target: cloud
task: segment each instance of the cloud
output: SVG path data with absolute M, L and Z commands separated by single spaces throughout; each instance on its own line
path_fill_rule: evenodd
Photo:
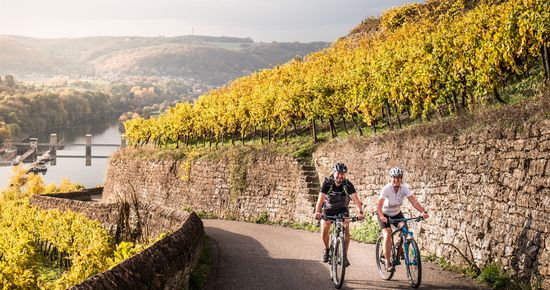
M 46 1 L 34 0 L 0 0 L 0 34 L 17 34 L 41 37 L 68 37 L 99 35 L 137 35 L 150 36 L 163 35 L 168 36 L 190 34 L 192 29 L 198 34 L 250 37 L 263 41 L 304 41 L 319 40 L 332 41 L 345 34 L 354 26 L 367 16 L 378 15 L 385 9 L 413 1 L 391 0 L 378 1 L 366 0 L 281 0 L 276 1 L 254 0 L 158 0 L 154 1 L 138 0 L 76 0 L 50 0 Z

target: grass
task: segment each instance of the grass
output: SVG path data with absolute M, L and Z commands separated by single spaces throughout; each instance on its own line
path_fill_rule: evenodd
M 48 283 L 52 283 L 61 278 L 63 271 L 61 268 L 55 265 L 45 257 L 41 255 L 38 255 L 39 259 L 37 262 L 37 273 L 39 284 L 47 285 Z
M 267 212 L 262 212 L 259 216 L 252 220 L 254 221 L 251 222 L 258 224 L 267 224 L 269 221 L 269 216 Z
M 542 66 L 542 62 L 537 62 L 537 65 L 532 68 L 525 76 L 518 80 L 504 87 L 501 91 L 502 97 L 509 103 L 513 104 L 532 96 L 539 94 L 544 88 L 544 71 Z
M 477 271 L 471 267 L 461 265 L 457 265 L 452 263 L 443 257 L 438 257 L 432 254 L 423 255 L 423 260 L 429 262 L 436 262 L 442 269 L 462 274 L 473 279 L 478 282 L 489 286 L 494 289 L 508 289 L 529 290 L 542 289 L 541 282 L 539 281 L 532 283 L 524 278 L 515 276 L 503 269 L 499 264 L 492 262 L 485 265 L 480 272 Z

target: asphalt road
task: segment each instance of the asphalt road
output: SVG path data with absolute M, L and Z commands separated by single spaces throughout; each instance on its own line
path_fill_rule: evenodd
M 330 280 L 329 266 L 321 261 L 323 246 L 319 234 L 282 227 L 221 220 L 204 220 L 205 230 L 210 239 L 213 262 L 205 289 L 331 289 L 335 289 Z M 404 266 L 397 266 L 395 276 L 389 281 L 382 280 L 378 275 L 374 257 L 375 246 L 351 242 L 348 256 L 351 266 L 346 269 L 345 283 L 342 289 L 405 289 L 410 288 L 407 280 Z M 437 264 L 424 262 L 422 283 L 419 289 L 485 289 L 485 288 L 458 274 L 442 270 Z

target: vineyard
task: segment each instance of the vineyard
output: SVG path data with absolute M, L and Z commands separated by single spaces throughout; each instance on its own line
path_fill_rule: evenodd
M 51 210 L 47 211 L 30 206 L 29 201 L 29 195 L 45 192 L 60 192 L 73 191 L 80 188 L 64 180 L 59 186 L 51 185 L 45 186 L 41 177 L 33 174 L 27 176 L 21 168 L 15 167 L 14 173 L 10 181 L 11 186 L 0 193 L 0 285 L 5 289 L 66 289 L 80 282 L 97 273 L 105 270 L 117 264 L 142 249 L 142 245 L 125 242 L 115 245 L 113 239 L 98 221 L 89 220 L 82 215 L 68 211 Z
M 351 121 L 361 136 L 368 125 L 374 131 L 378 128 L 393 128 L 439 116 L 457 115 L 487 104 L 508 102 L 501 94 L 507 86 L 522 79 L 536 67 L 543 67 L 547 80 L 549 71 L 550 15 L 550 2 L 542 0 L 477 1 L 471 0 L 431 0 L 421 4 L 411 4 L 388 10 L 376 22 L 380 25 L 357 38 L 342 38 L 330 47 L 268 70 L 263 70 L 235 80 L 225 86 L 203 95 L 193 103 L 180 103 L 156 119 L 135 118 L 125 123 L 127 140 L 130 145 L 154 144 L 163 147 L 202 142 L 218 142 L 253 139 L 260 136 L 261 141 L 287 137 L 308 130 L 316 143 L 320 126 L 325 126 L 335 137 L 337 124 Z

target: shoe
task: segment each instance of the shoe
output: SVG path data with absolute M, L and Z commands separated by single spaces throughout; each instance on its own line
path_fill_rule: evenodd
M 329 261 L 330 253 L 329 249 L 327 249 L 324 251 L 323 258 L 323 263 L 328 263 Z
M 344 266 L 346 267 L 350 266 L 350 263 L 348 259 L 346 258 L 344 262 Z
M 386 271 L 387 272 L 394 272 L 395 270 L 395 268 L 393 264 L 392 263 L 388 263 L 385 265 Z

